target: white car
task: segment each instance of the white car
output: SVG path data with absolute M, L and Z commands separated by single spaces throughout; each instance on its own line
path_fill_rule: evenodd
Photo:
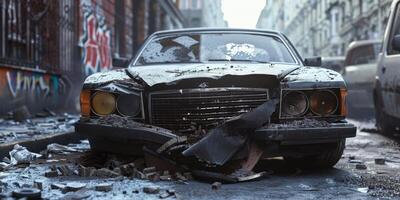
M 400 0 L 392 1 L 391 13 L 385 35 L 384 34 L 383 50 L 378 59 L 378 67 L 377 71 L 374 97 L 375 102 L 377 126 L 381 133 L 391 135 L 395 135 L 400 132 L 400 65 Z
M 373 90 L 374 86 L 377 67 L 377 57 L 381 50 L 381 41 L 375 40 L 368 40 L 364 41 L 356 41 L 351 43 L 348 48 L 345 61 L 345 66 L 342 72 L 344 78 L 347 84 L 349 92 L 347 100 L 348 105 L 349 109 L 349 117 L 356 117 L 365 116 L 365 114 L 372 114 L 369 116 L 373 116 L 374 105 L 373 102 Z

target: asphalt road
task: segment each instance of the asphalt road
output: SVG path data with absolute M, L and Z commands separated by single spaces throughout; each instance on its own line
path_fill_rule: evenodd
M 213 190 L 210 183 L 190 181 L 186 184 L 169 181 L 152 182 L 144 180 L 122 178 L 110 179 L 84 178 L 76 176 L 47 178 L 42 175 L 54 163 L 38 164 L 32 164 L 28 167 L 11 169 L 0 173 L 0 183 L 3 194 L 8 194 L 17 188 L 32 185 L 35 180 L 42 180 L 44 189 L 42 193 L 44 198 L 53 199 L 63 198 L 68 199 L 78 198 L 95 199 L 160 199 L 159 194 L 147 194 L 142 191 L 144 186 L 153 186 L 160 187 L 162 192 L 168 189 L 175 189 L 178 199 L 299 199 L 400 199 L 400 148 L 398 143 L 394 140 L 375 133 L 373 123 L 363 123 L 352 121 L 360 127 L 356 138 L 348 139 L 345 152 L 343 157 L 334 169 L 319 171 L 304 171 L 287 166 L 283 160 L 277 159 L 263 161 L 258 167 L 267 167 L 275 172 L 271 175 L 258 181 L 233 184 L 223 184 L 218 190 Z M 71 192 L 64 194 L 60 191 L 49 188 L 52 183 L 72 183 L 84 183 L 86 189 L 75 192 Z M 102 192 L 94 191 L 93 187 L 100 183 L 113 183 L 113 189 L 109 192 Z M 382 158 L 387 161 L 382 165 L 375 164 L 376 158 Z M 356 169 L 357 164 L 364 164 L 367 169 Z M 174 199 L 174 196 L 167 199 Z

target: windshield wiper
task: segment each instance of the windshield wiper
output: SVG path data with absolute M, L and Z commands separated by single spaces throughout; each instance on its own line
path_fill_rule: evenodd
M 228 61 L 239 62 L 246 62 L 261 63 L 269 63 L 271 62 L 263 61 L 252 60 L 240 59 L 210 59 L 206 61 L 226 61 L 230 62 Z

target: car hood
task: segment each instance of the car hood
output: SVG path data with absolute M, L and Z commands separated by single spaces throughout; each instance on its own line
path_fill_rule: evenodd
M 299 68 L 299 65 L 283 64 L 259 64 L 248 63 L 244 64 L 172 64 L 152 65 L 132 67 L 127 70 L 132 76 L 141 78 L 147 85 L 151 86 L 163 83 L 169 83 L 185 79 L 202 78 L 209 78 L 218 79 L 224 76 L 231 75 L 235 76 L 256 75 L 266 75 L 275 76 L 279 79 L 282 78 L 291 72 Z

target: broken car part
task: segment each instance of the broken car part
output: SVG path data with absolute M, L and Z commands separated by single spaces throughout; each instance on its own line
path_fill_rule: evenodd
M 296 156 L 300 159 L 311 154 L 315 158 L 332 154 L 340 158 L 338 147 L 343 147 L 345 138 L 355 136 L 356 128 L 345 120 L 347 110 L 345 103 L 347 91 L 345 82 L 339 73 L 326 69 L 305 66 L 303 61 L 286 37 L 280 33 L 259 30 L 221 29 L 202 29 L 159 32 L 149 37 L 129 68 L 94 74 L 86 79 L 81 94 L 82 119 L 76 124 L 76 131 L 88 137 L 93 151 L 98 151 L 134 155 L 143 155 L 143 145 L 156 155 L 181 162 L 182 150 L 189 162 L 194 158 L 210 165 L 224 165 L 231 161 L 246 161 L 237 167 L 251 169 L 261 156 Z M 247 144 L 257 143 L 257 151 L 251 150 Z M 331 166 L 335 163 L 335 159 L 324 160 Z M 106 105 L 102 108 L 98 108 L 98 101 Z M 179 137 L 187 137 L 186 141 L 179 142 Z

